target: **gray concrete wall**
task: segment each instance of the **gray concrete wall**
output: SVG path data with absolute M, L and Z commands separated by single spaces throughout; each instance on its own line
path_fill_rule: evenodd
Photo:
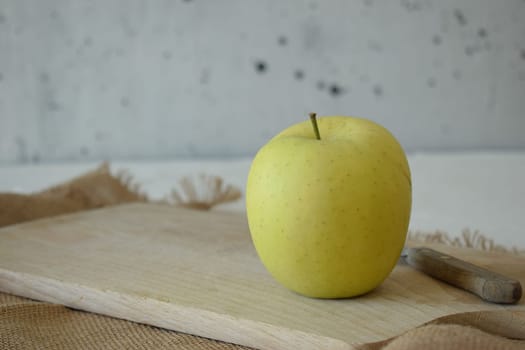
M 408 151 L 427 149 L 525 148 L 525 0 L 459 0 L 343 1 L 167 0 L 163 1 L 111 0 L 0 0 L 0 163 L 93 159 L 195 157 L 251 155 L 274 134 L 289 125 L 305 118 L 307 113 L 355 115 L 370 118 L 390 128 Z

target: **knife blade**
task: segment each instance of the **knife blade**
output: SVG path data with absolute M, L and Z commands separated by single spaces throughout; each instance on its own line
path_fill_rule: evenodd
M 402 251 L 401 257 L 407 264 L 424 273 L 442 281 L 477 295 L 482 299 L 489 302 L 503 304 L 513 304 L 518 302 L 522 295 L 522 288 L 520 282 L 516 280 L 456 258 L 429 248 L 424 247 L 406 248 Z

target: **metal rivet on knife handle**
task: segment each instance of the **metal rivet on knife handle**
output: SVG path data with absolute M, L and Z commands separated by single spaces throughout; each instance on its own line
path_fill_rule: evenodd
M 406 255 L 405 259 L 408 264 L 425 273 L 431 276 L 460 288 L 471 292 L 477 295 L 484 300 L 495 303 L 506 304 L 518 303 L 522 295 L 522 288 L 520 282 L 516 280 L 469 263 L 439 252 L 429 248 L 409 248 L 404 251 Z

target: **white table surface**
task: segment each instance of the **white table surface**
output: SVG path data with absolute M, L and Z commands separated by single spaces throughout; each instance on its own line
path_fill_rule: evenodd
M 433 231 L 439 229 L 456 236 L 464 229 L 478 230 L 485 235 L 500 244 L 525 248 L 525 152 L 474 152 L 470 153 L 418 153 L 409 155 L 413 184 L 413 206 L 410 228 L 414 230 Z M 219 175 L 228 182 L 244 190 L 245 183 L 251 160 L 247 158 L 226 160 L 177 160 L 155 161 L 116 161 L 111 163 L 112 172 L 116 172 L 120 169 L 127 169 L 142 186 L 143 190 L 152 198 L 161 198 L 168 194 L 182 176 L 195 176 L 201 174 Z M 71 178 L 97 166 L 100 162 L 80 163 L 11 165 L 0 166 L 0 191 L 30 193 Z M 224 205 L 219 209 L 244 211 L 244 199 L 231 204 Z

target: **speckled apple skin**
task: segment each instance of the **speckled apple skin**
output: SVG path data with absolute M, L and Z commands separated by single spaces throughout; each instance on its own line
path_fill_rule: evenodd
M 317 119 L 322 140 L 316 140 L 311 122 L 307 121 L 291 126 L 273 138 L 258 152 L 251 165 L 246 188 L 247 217 L 253 243 L 263 264 L 274 278 L 289 289 L 307 296 L 321 298 L 340 298 L 357 296 L 372 290 L 385 280 L 396 264 L 405 241 L 411 210 L 411 176 L 406 156 L 401 146 L 389 131 L 374 122 L 361 118 L 336 116 Z

